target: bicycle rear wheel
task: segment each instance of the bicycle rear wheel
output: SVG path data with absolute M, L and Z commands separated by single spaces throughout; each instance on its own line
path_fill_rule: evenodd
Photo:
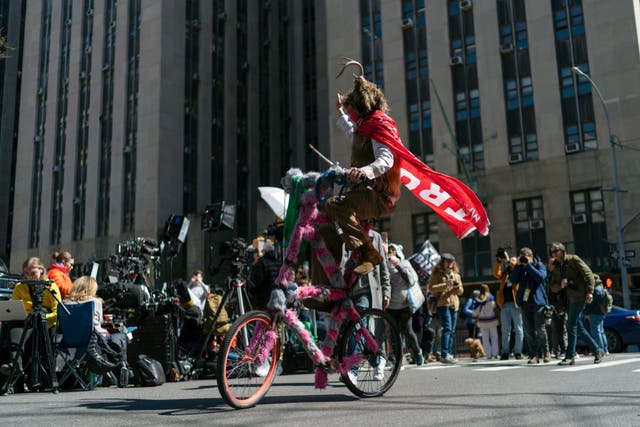
M 374 309 L 369 309 L 361 312 L 361 318 L 357 321 L 348 323 L 342 328 L 338 344 L 338 361 L 342 363 L 359 359 L 359 362 L 352 366 L 342 379 L 351 392 L 360 397 L 375 397 L 383 395 L 395 383 L 401 367 L 403 357 L 401 340 L 399 331 L 393 318 L 382 310 Z
M 234 322 L 226 335 L 217 360 L 216 380 L 219 391 L 226 403 L 237 409 L 242 409 L 254 406 L 263 398 L 268 391 L 276 375 L 277 361 L 279 360 L 280 344 L 277 332 L 272 326 L 272 319 L 268 313 L 261 311 L 252 311 L 240 317 Z

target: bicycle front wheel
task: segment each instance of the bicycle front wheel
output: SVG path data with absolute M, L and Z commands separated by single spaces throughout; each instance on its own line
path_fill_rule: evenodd
M 238 318 L 232 325 L 225 337 L 222 347 L 218 355 L 216 375 L 216 380 L 219 391 L 226 403 L 237 409 L 242 409 L 254 406 L 266 395 L 276 375 L 277 363 L 279 359 L 280 344 L 277 332 L 273 326 L 271 317 L 268 313 L 261 311 L 251 311 Z
M 359 320 L 345 324 L 341 332 L 338 342 L 338 361 L 342 363 L 354 363 L 342 379 L 351 392 L 360 397 L 375 397 L 383 395 L 395 382 L 400 371 L 403 357 L 401 340 L 399 331 L 393 318 L 386 312 L 376 309 L 369 309 L 362 312 Z

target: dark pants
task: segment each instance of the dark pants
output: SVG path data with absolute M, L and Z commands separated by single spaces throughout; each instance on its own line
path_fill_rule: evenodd
M 529 304 L 524 306 L 523 311 L 523 322 L 525 334 L 529 348 L 529 357 L 542 356 L 549 351 L 549 347 L 547 338 L 545 322 L 545 316 L 543 312 L 544 306 Z
M 387 309 L 387 311 L 394 319 L 399 328 L 401 334 L 404 336 L 406 344 L 412 351 L 414 355 L 420 354 L 421 352 L 418 339 L 413 329 L 412 323 L 412 315 L 409 307 L 401 309 Z

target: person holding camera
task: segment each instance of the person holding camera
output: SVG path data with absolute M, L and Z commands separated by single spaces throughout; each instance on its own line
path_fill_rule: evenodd
M 501 338 L 501 351 L 500 360 L 509 360 L 512 330 L 514 333 L 513 352 L 516 359 L 522 359 L 523 334 L 523 323 L 522 314 L 520 308 L 516 303 L 516 296 L 520 284 L 509 281 L 509 277 L 518 260 L 514 257 L 510 258 L 504 248 L 498 248 L 492 274 L 499 280 L 500 286 L 496 296 L 496 303 L 500 310 Z
M 548 304 L 545 279 L 547 275 L 546 267 L 533 253 L 529 247 L 523 247 L 520 251 L 520 255 L 517 263 L 509 277 L 510 282 L 519 284 L 515 303 L 522 308 L 524 330 L 527 340 L 529 351 L 529 364 L 537 364 L 542 356 L 544 363 L 549 363 L 551 359 L 546 331 L 546 311 Z
M 595 284 L 594 275 L 591 270 L 579 256 L 567 253 L 564 244 L 554 241 L 550 246 L 549 252 L 555 260 L 550 283 L 551 291 L 558 293 L 565 289 L 568 298 L 567 309 L 567 325 L 568 343 L 565 358 L 558 364 L 562 366 L 575 364 L 576 348 L 579 323 L 583 316 L 586 304 L 592 303 Z M 594 350 L 594 363 L 600 363 L 604 356 L 603 352 L 588 333 L 584 336 Z
M 428 289 L 431 294 L 437 298 L 437 315 L 442 328 L 440 361 L 443 363 L 457 363 L 457 360 L 453 356 L 455 336 L 458 312 L 460 304 L 459 296 L 464 292 L 460 274 L 454 256 L 449 253 L 443 253 L 440 260 L 433 269 L 429 281 Z

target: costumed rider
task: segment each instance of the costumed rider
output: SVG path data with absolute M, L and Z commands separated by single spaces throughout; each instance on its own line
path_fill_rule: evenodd
M 396 123 L 387 115 L 388 107 L 386 99 L 381 89 L 364 78 L 362 65 L 352 60 L 344 65 L 357 65 L 360 69 L 360 75 L 355 77 L 353 89 L 344 95 L 338 94 L 336 105 L 339 115 L 337 123 L 343 130 L 352 144 L 350 167 L 346 171 L 350 190 L 344 194 L 328 199 L 325 206 L 325 212 L 332 221 L 336 222 L 342 231 L 341 237 L 348 251 L 359 251 L 359 261 L 353 272 L 359 275 L 364 275 L 372 271 L 383 259 L 379 252 L 375 249 L 368 234 L 361 225 L 360 221 L 374 219 L 386 216 L 393 212 L 400 195 L 400 168 L 394 152 L 389 146 L 393 144 L 402 145 Z

